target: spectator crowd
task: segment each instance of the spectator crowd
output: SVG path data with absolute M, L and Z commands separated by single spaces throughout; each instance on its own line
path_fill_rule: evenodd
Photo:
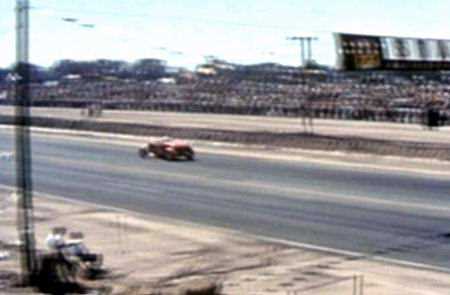
M 416 123 L 422 119 L 425 112 L 432 107 L 438 112 L 443 123 L 450 114 L 450 76 L 445 74 L 436 74 L 431 77 L 425 75 L 376 73 L 366 73 L 350 74 L 328 71 L 305 72 L 299 75 L 288 73 L 289 79 L 278 79 L 279 76 L 287 77 L 286 73 L 275 73 L 256 75 L 237 74 L 230 71 L 213 75 L 201 75 L 193 73 L 188 76 L 179 75 L 170 80 L 157 79 L 147 80 L 110 78 L 100 79 L 87 79 L 79 78 L 31 84 L 31 93 L 34 104 L 40 106 L 82 107 L 91 104 L 102 104 L 104 108 L 222 113 L 260 115 L 303 116 L 307 110 L 313 117 L 344 119 L 351 119 Z M 5 82 L 0 84 L 0 103 L 10 103 L 14 96 L 14 85 Z

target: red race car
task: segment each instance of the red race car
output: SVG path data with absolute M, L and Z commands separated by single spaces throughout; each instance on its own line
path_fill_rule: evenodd
M 155 157 L 173 161 L 173 160 L 184 159 L 191 161 L 193 161 L 195 156 L 194 151 L 190 144 L 184 141 L 180 140 L 167 138 L 162 138 L 164 139 L 156 140 L 151 142 L 146 146 L 138 150 L 138 153 L 141 158 L 146 158 L 151 154 Z

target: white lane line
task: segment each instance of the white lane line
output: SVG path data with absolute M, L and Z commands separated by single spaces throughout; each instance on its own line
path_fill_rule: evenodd
M 371 255 L 366 253 L 326 247 L 286 240 L 251 234 L 236 230 L 222 228 L 209 225 L 202 225 L 185 221 L 176 220 L 175 221 L 167 217 L 159 217 L 158 215 L 157 220 L 171 224 L 183 224 L 194 227 L 201 227 L 215 230 L 232 235 L 238 235 L 244 237 L 267 242 L 313 251 L 327 253 L 337 255 L 364 259 L 370 261 L 374 261 L 386 263 L 403 267 L 410 267 L 422 270 L 446 273 L 450 274 L 450 268 L 440 267 L 427 264 L 419 263 L 403 260 L 389 258 L 376 255 Z M 128 214 L 141 217 L 145 219 L 152 219 L 153 222 L 156 218 L 149 215 L 122 208 L 112 206 L 96 204 L 84 201 L 38 192 L 33 192 L 36 194 L 47 199 L 59 201 L 63 200 L 70 203 L 112 211 L 124 214 Z M 8 190 L 13 192 L 15 191 L 15 187 L 0 184 L 0 189 Z
M 450 177 L 450 171 L 441 171 L 424 169 L 407 167 L 398 167 L 365 163 L 355 163 L 350 159 L 346 161 L 343 159 L 341 160 L 319 159 L 320 155 L 311 155 L 317 158 L 311 158 L 307 156 L 293 155 L 280 155 L 265 152 L 264 155 L 260 152 L 236 151 L 232 151 L 196 148 L 200 151 L 209 154 L 223 155 L 238 156 L 252 158 L 258 158 L 289 162 L 306 162 L 316 164 L 320 164 L 342 168 L 353 169 L 358 168 L 366 170 L 376 170 L 379 172 L 386 172 L 386 171 L 398 173 L 411 173 L 421 175 L 425 175 L 445 177 Z
M 257 238 L 262 241 L 277 243 L 284 245 L 308 250 L 321 252 L 341 255 L 345 256 L 370 260 L 387 263 L 406 267 L 410 267 L 418 269 L 434 271 L 442 272 L 450 274 L 450 268 L 440 267 L 426 264 L 407 261 L 403 260 L 384 257 L 377 255 L 372 255 L 369 253 L 365 253 L 331 248 L 309 244 L 292 241 L 281 239 L 273 238 L 257 235 L 252 235 L 250 234 L 246 236 Z

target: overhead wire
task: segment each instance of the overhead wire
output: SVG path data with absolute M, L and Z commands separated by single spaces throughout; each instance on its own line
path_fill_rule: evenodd
M 236 22 L 236 21 L 217 18 L 193 17 L 182 15 L 166 15 L 146 13 L 128 13 L 121 11 L 104 11 L 80 9 L 76 10 L 55 8 L 50 6 L 36 6 L 32 8 L 38 10 L 47 9 L 56 12 L 74 14 L 81 14 L 104 15 L 125 18 L 136 18 L 171 19 L 177 21 L 187 21 L 192 22 L 213 24 L 213 23 L 231 26 L 254 28 L 260 30 L 279 30 L 283 31 L 296 29 L 297 30 L 304 30 L 313 33 L 324 33 L 333 32 L 330 30 L 309 30 L 303 27 L 291 26 L 271 25 L 256 23 Z
M 68 17 L 88 18 L 90 23 L 95 23 L 95 26 L 101 28 L 107 28 L 118 23 L 109 23 L 113 20 L 104 19 L 94 20 L 92 16 L 114 16 L 114 20 L 137 19 L 134 23 L 140 26 L 143 25 L 143 20 L 170 20 L 171 25 L 175 24 L 179 22 L 184 23 L 188 22 L 195 26 L 195 24 L 208 24 L 208 26 L 198 26 L 199 29 L 208 29 L 213 25 L 226 26 L 228 30 L 232 31 L 241 29 L 246 30 L 256 30 L 261 32 L 268 31 L 277 31 L 281 35 L 280 40 L 283 44 L 279 43 L 274 45 L 273 42 L 268 45 L 264 45 L 252 43 L 247 40 L 239 43 L 241 47 L 245 47 L 260 56 L 259 60 L 265 60 L 270 59 L 268 55 L 263 52 L 258 51 L 261 46 L 267 46 L 269 51 L 273 52 L 270 57 L 276 59 L 298 58 L 297 48 L 291 46 L 284 42 L 284 37 L 292 33 L 306 33 L 314 35 L 322 35 L 326 34 L 331 36 L 333 30 L 318 29 L 316 28 L 308 29 L 302 26 L 275 25 L 264 23 L 259 23 L 243 22 L 220 18 L 190 16 L 178 14 L 171 14 L 173 15 L 139 12 L 129 12 L 122 10 L 116 10 L 112 9 L 106 10 L 91 9 L 85 8 L 70 9 L 58 7 L 54 5 L 33 6 L 33 10 L 47 10 L 57 15 Z M 163 53 L 168 58 L 178 58 L 183 57 L 188 58 L 211 55 L 210 50 L 201 52 L 196 50 L 175 49 L 171 48 Z M 126 39 L 137 40 L 141 38 L 130 34 L 122 34 L 122 38 Z M 165 44 L 155 44 L 155 46 L 170 47 Z M 291 47 L 291 50 L 287 49 L 280 50 L 283 46 L 287 48 Z M 121 38 L 119 33 L 116 37 Z
M 38 10 L 49 10 L 53 12 L 73 14 L 74 16 L 80 14 L 87 15 L 85 14 L 118 16 L 126 18 L 149 18 L 172 19 L 176 21 L 183 21 L 207 23 L 215 23 L 223 25 L 229 25 L 248 28 L 254 28 L 258 30 L 265 30 L 265 29 L 285 31 L 287 29 L 292 29 L 292 27 L 282 26 L 263 25 L 257 24 L 237 22 L 227 20 L 212 18 L 206 18 L 190 17 L 175 15 L 158 15 L 143 13 L 125 13 L 122 11 L 105 11 L 81 9 L 76 10 L 62 9 L 51 6 L 34 6 L 33 9 Z M 172 48 L 165 48 L 168 50 L 164 50 L 165 54 L 169 56 L 179 56 L 192 57 L 205 56 L 211 54 L 206 52 L 200 53 L 198 51 L 194 52 L 190 52 L 186 50 L 176 50 Z M 298 54 L 280 53 L 275 52 L 270 56 L 283 57 L 293 57 Z M 158 46 L 161 48 L 168 46 Z M 156 49 L 157 45 L 152 48 Z M 68 17 L 65 14 L 64 17 Z M 126 37 L 130 39 L 130 36 Z M 323 30 L 322 32 L 327 32 Z

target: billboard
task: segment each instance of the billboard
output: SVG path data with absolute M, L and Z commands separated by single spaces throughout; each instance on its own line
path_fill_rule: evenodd
M 425 39 L 361 35 L 336 33 L 335 36 L 338 59 L 338 65 L 341 69 L 350 70 L 433 70 L 450 70 L 450 40 Z
M 344 58 L 343 62 L 345 67 L 357 69 L 376 69 L 381 66 L 382 58 L 380 49 L 381 45 L 378 39 L 370 36 L 354 36 L 350 37 L 346 36 L 336 36 L 340 39 L 338 41 L 340 50 L 338 53 Z

